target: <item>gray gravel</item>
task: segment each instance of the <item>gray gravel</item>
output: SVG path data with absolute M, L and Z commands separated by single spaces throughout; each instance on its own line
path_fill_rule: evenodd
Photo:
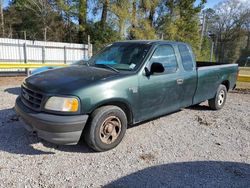
M 113 187 L 181 187 L 185 186 L 192 187 L 250 187 L 250 94 L 230 93 L 226 104 L 221 111 L 213 111 L 209 110 L 206 102 L 195 108 L 187 108 L 175 113 L 129 128 L 123 141 L 118 147 L 110 151 L 102 153 L 96 153 L 89 149 L 83 142 L 75 146 L 57 146 L 46 142 L 29 133 L 24 129 L 23 124 L 15 114 L 13 106 L 19 90 L 18 86 L 0 86 L 0 187 L 98 187 L 102 186 Z

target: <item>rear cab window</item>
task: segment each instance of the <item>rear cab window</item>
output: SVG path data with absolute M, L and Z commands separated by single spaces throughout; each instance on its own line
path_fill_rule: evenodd
M 179 44 L 178 47 L 181 58 L 181 60 L 183 67 L 185 71 L 193 71 L 194 69 L 194 58 L 192 54 L 193 54 L 192 51 L 187 45 L 183 44 Z
M 172 46 L 170 45 L 161 45 L 157 47 L 151 58 L 150 63 L 151 64 L 155 62 L 157 63 L 161 63 L 164 67 L 165 69 L 164 73 L 173 73 L 177 71 L 178 67 L 178 65 L 176 55 L 174 50 Z

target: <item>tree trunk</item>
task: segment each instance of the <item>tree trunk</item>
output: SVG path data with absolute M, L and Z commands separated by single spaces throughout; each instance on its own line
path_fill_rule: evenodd
M 134 1 L 132 5 L 132 19 L 131 20 L 132 24 L 132 28 L 135 28 L 137 23 L 136 22 L 136 10 L 137 12 L 136 7 L 136 1 Z
M 170 21 L 173 21 L 174 20 L 175 12 L 175 0 L 169 0 L 167 1 L 166 2 L 166 7 L 168 7 L 169 11 L 169 15 Z
M 0 36 L 3 37 L 4 37 L 5 33 L 4 25 L 4 21 L 3 6 L 3 0 L 0 0 L 0 15 L 1 19 L 0 17 L 1 21 L 1 35 Z
M 206 21 L 206 12 L 204 11 L 202 11 L 202 26 L 201 31 L 200 44 L 199 49 L 200 53 L 202 50 L 203 40 L 205 31 Z
M 87 19 L 87 0 L 79 0 L 79 11 L 78 15 L 79 27 L 78 38 L 80 43 L 83 43 L 84 42 L 83 38 L 84 40 L 84 32 L 86 27 Z
M 150 24 L 153 28 L 153 21 L 155 12 L 155 8 L 151 8 L 150 11 L 149 18 Z
M 47 41 L 47 27 L 44 27 L 44 41 Z
M 223 46 L 222 48 L 223 44 L 222 35 L 222 31 L 220 30 L 217 36 L 217 42 L 216 51 L 217 61 L 220 62 L 222 61 L 222 50 Z
M 119 33 L 121 38 L 124 38 L 125 22 L 125 20 L 121 20 L 120 18 L 119 23 Z
M 171 0 L 167 1 L 167 4 L 169 8 L 169 12 L 171 18 L 172 17 L 174 16 L 174 8 L 175 4 L 174 6 L 174 0 Z
M 248 30 L 247 35 L 247 40 L 246 49 L 250 49 L 250 30 Z
M 109 6 L 110 0 L 104 0 L 102 12 L 101 18 L 101 22 L 103 29 L 107 21 L 108 8 Z

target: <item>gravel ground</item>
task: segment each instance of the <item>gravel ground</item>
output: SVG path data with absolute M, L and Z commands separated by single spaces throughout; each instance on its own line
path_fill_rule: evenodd
M 113 187 L 181 187 L 185 186 L 192 187 L 250 187 L 250 92 L 236 93 L 230 93 L 226 104 L 221 111 L 210 111 L 206 102 L 197 107 L 183 109 L 178 112 L 138 125 L 133 126 L 129 128 L 123 141 L 118 147 L 108 152 L 96 153 L 91 150 L 82 142 L 75 146 L 57 146 L 46 142 L 29 133 L 24 129 L 23 124 L 15 114 L 13 108 L 14 102 L 19 92 L 18 85 L 0 86 L 0 187 L 98 187 L 102 186 Z

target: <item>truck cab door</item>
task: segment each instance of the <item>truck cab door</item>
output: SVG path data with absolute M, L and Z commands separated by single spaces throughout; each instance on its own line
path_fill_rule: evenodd
M 157 46 L 153 53 L 152 57 L 149 60 L 146 65 L 146 69 L 150 70 L 153 63 L 161 63 L 165 70 L 161 73 L 153 73 L 146 77 L 146 73 L 144 71 L 139 77 L 139 117 L 140 121 L 146 120 L 152 118 L 163 115 L 176 110 L 179 109 L 179 88 L 176 79 L 179 73 L 178 68 L 176 55 L 174 49 L 171 45 L 166 44 Z

